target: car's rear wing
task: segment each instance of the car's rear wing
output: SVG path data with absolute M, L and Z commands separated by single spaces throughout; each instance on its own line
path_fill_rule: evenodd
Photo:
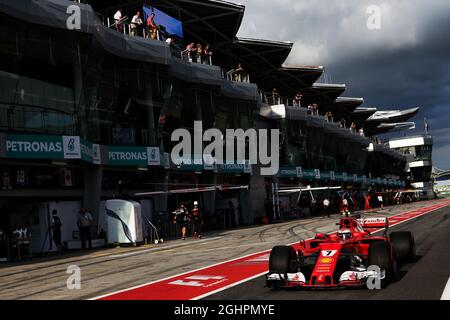
M 368 218 L 358 219 L 359 224 L 365 229 L 380 229 L 384 228 L 387 230 L 389 225 L 389 221 L 387 217 L 372 217 Z

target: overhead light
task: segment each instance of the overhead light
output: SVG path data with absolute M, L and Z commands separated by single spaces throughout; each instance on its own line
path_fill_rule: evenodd
M 148 168 L 144 167 L 138 167 L 138 170 L 141 171 L 148 171 Z

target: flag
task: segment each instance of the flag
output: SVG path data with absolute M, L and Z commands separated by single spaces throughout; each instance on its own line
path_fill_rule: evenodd
M 424 118 L 424 129 L 426 134 L 428 134 L 429 130 L 429 125 L 427 119 L 428 118 Z

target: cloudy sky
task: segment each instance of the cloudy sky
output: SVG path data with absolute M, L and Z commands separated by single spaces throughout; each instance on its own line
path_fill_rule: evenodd
M 422 133 L 424 126 L 424 116 L 429 119 L 430 131 L 434 137 L 434 166 L 450 170 L 450 0 L 393 0 L 387 1 L 365 0 L 240 0 L 246 7 L 246 14 L 238 36 L 291 41 L 295 44 L 287 63 L 294 65 L 321 65 L 325 67 L 325 75 L 329 82 L 348 84 L 344 96 L 364 97 L 366 106 L 375 106 L 381 109 L 403 109 L 415 106 L 421 106 L 421 112 L 413 119 L 416 123 L 416 129 L 398 135 Z M 366 24 L 371 15 L 367 11 L 372 4 L 381 9 L 381 30 L 370 30 Z

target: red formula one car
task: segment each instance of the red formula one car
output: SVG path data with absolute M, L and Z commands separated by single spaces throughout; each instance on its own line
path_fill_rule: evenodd
M 377 278 L 382 288 L 397 279 L 399 265 L 406 262 L 413 262 L 415 258 L 415 246 L 413 234 L 407 231 L 393 232 L 388 236 L 388 218 L 368 218 L 352 217 L 348 214 L 339 220 L 339 232 L 330 234 L 317 234 L 313 239 L 305 241 L 301 240 L 298 252 L 291 246 L 277 246 L 272 249 L 269 262 L 269 272 L 266 276 L 266 286 L 272 288 L 286 288 L 293 287 L 316 288 L 361 287 L 366 286 L 368 278 Z M 380 236 L 372 236 L 371 232 L 384 228 L 384 234 Z

